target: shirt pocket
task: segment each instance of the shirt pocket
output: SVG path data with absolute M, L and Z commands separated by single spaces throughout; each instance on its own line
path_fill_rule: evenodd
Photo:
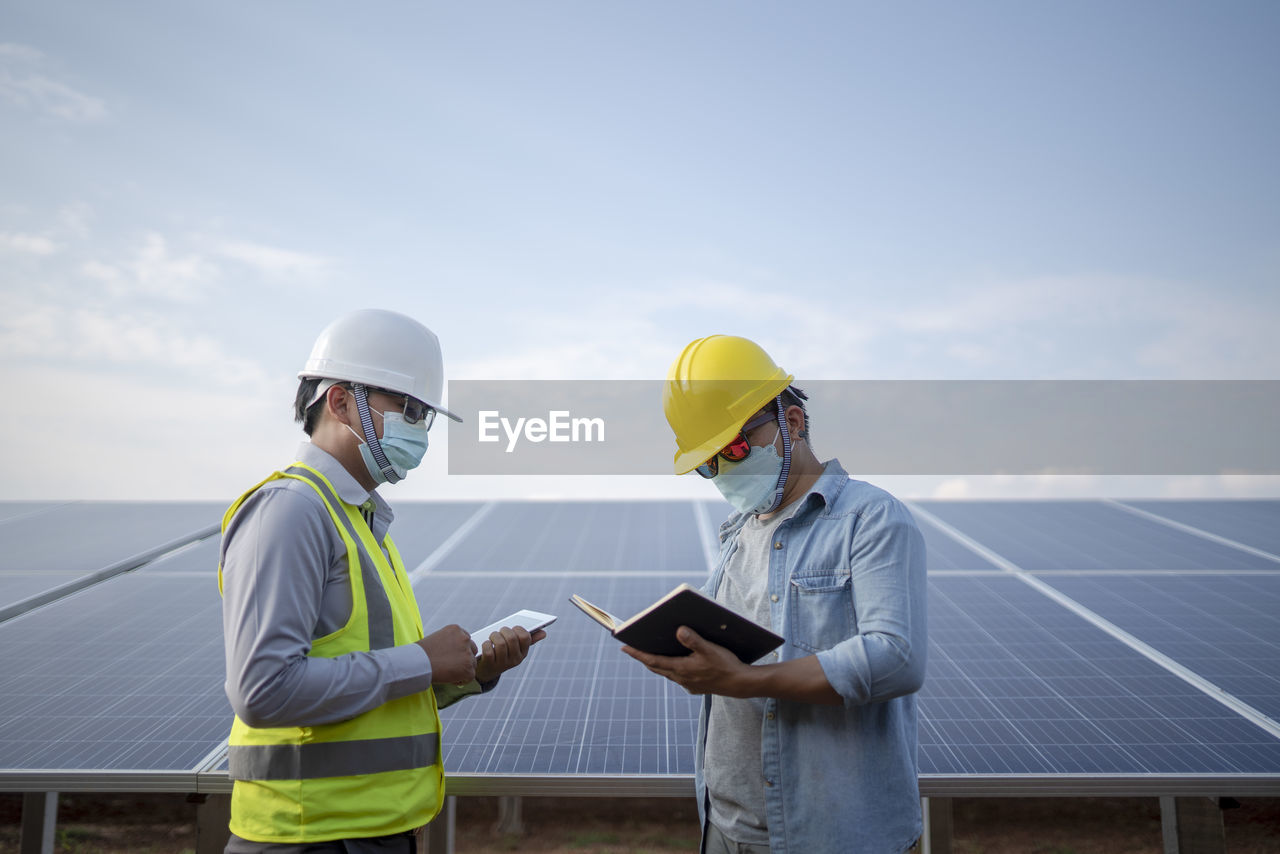
M 851 577 L 848 568 L 825 570 L 806 570 L 794 573 L 790 579 L 789 616 L 789 642 L 811 653 L 828 649 L 857 633 L 851 593 Z

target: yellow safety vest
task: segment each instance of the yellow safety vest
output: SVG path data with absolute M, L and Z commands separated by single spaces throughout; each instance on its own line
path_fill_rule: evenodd
M 234 781 L 230 830 L 242 838 L 263 842 L 303 842 L 379 836 L 411 830 L 427 823 L 439 812 L 444 793 L 439 720 L 434 692 L 429 690 L 393 700 L 349 720 L 307 727 L 252 728 L 236 716 L 229 739 L 229 772 Z M 421 617 L 399 553 L 388 535 L 383 541 L 390 563 L 356 506 L 341 502 L 328 479 L 312 468 L 297 461 L 283 472 L 276 472 L 238 498 L 224 514 L 222 532 L 246 499 L 266 482 L 291 477 L 310 485 L 320 496 L 346 547 L 352 602 L 351 616 L 344 627 L 313 641 L 310 657 L 333 657 L 414 642 L 423 637 Z M 222 569 L 219 565 L 219 586 L 222 590 Z

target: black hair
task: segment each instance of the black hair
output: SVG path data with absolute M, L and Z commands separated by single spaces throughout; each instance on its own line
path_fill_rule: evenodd
M 796 438 L 808 438 L 810 431 L 810 420 L 805 403 L 808 399 L 808 395 L 801 389 L 791 384 L 778 395 L 781 399 L 784 411 L 794 405 L 802 409 L 804 421 L 802 430 L 796 434 Z M 753 418 L 765 414 L 777 415 L 776 397 L 760 409 Z
M 294 404 L 294 420 L 303 425 L 303 430 L 307 436 L 311 436 L 317 424 L 322 407 L 322 400 L 311 402 L 322 380 L 316 377 L 308 377 L 300 380 Z
M 800 407 L 803 413 L 803 430 L 797 434 L 797 438 L 808 438 L 810 431 L 810 417 L 804 402 L 808 400 L 808 396 L 802 389 L 790 384 L 780 395 L 784 409 L 794 405 Z

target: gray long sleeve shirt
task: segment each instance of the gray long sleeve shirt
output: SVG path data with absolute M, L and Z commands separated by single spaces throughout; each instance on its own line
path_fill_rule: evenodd
M 241 507 L 222 537 L 223 615 L 227 680 L 224 688 L 235 713 L 246 723 L 254 727 L 309 726 L 349 719 L 389 701 L 432 687 L 432 667 L 426 652 L 416 643 L 329 658 L 309 657 L 312 642 L 346 624 L 352 607 L 346 547 L 317 493 L 308 485 L 288 477 L 263 485 Z M 343 501 L 360 507 L 380 543 L 394 516 L 388 504 L 375 492 L 366 491 L 333 456 L 305 441 L 296 457 L 328 478 Z M 474 683 L 458 694 L 480 691 Z M 458 697 L 438 697 L 441 706 Z

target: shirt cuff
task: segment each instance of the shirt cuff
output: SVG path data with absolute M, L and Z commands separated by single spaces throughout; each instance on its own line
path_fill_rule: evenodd
M 384 654 L 394 683 L 406 694 L 429 690 L 432 683 L 432 667 L 429 657 L 424 649 L 416 643 L 402 645 L 379 651 Z
M 860 676 L 858 669 L 842 656 L 842 651 L 838 645 L 837 647 L 816 653 L 816 657 L 830 685 L 843 698 L 845 707 L 857 706 L 865 703 L 868 693 L 868 687 Z

